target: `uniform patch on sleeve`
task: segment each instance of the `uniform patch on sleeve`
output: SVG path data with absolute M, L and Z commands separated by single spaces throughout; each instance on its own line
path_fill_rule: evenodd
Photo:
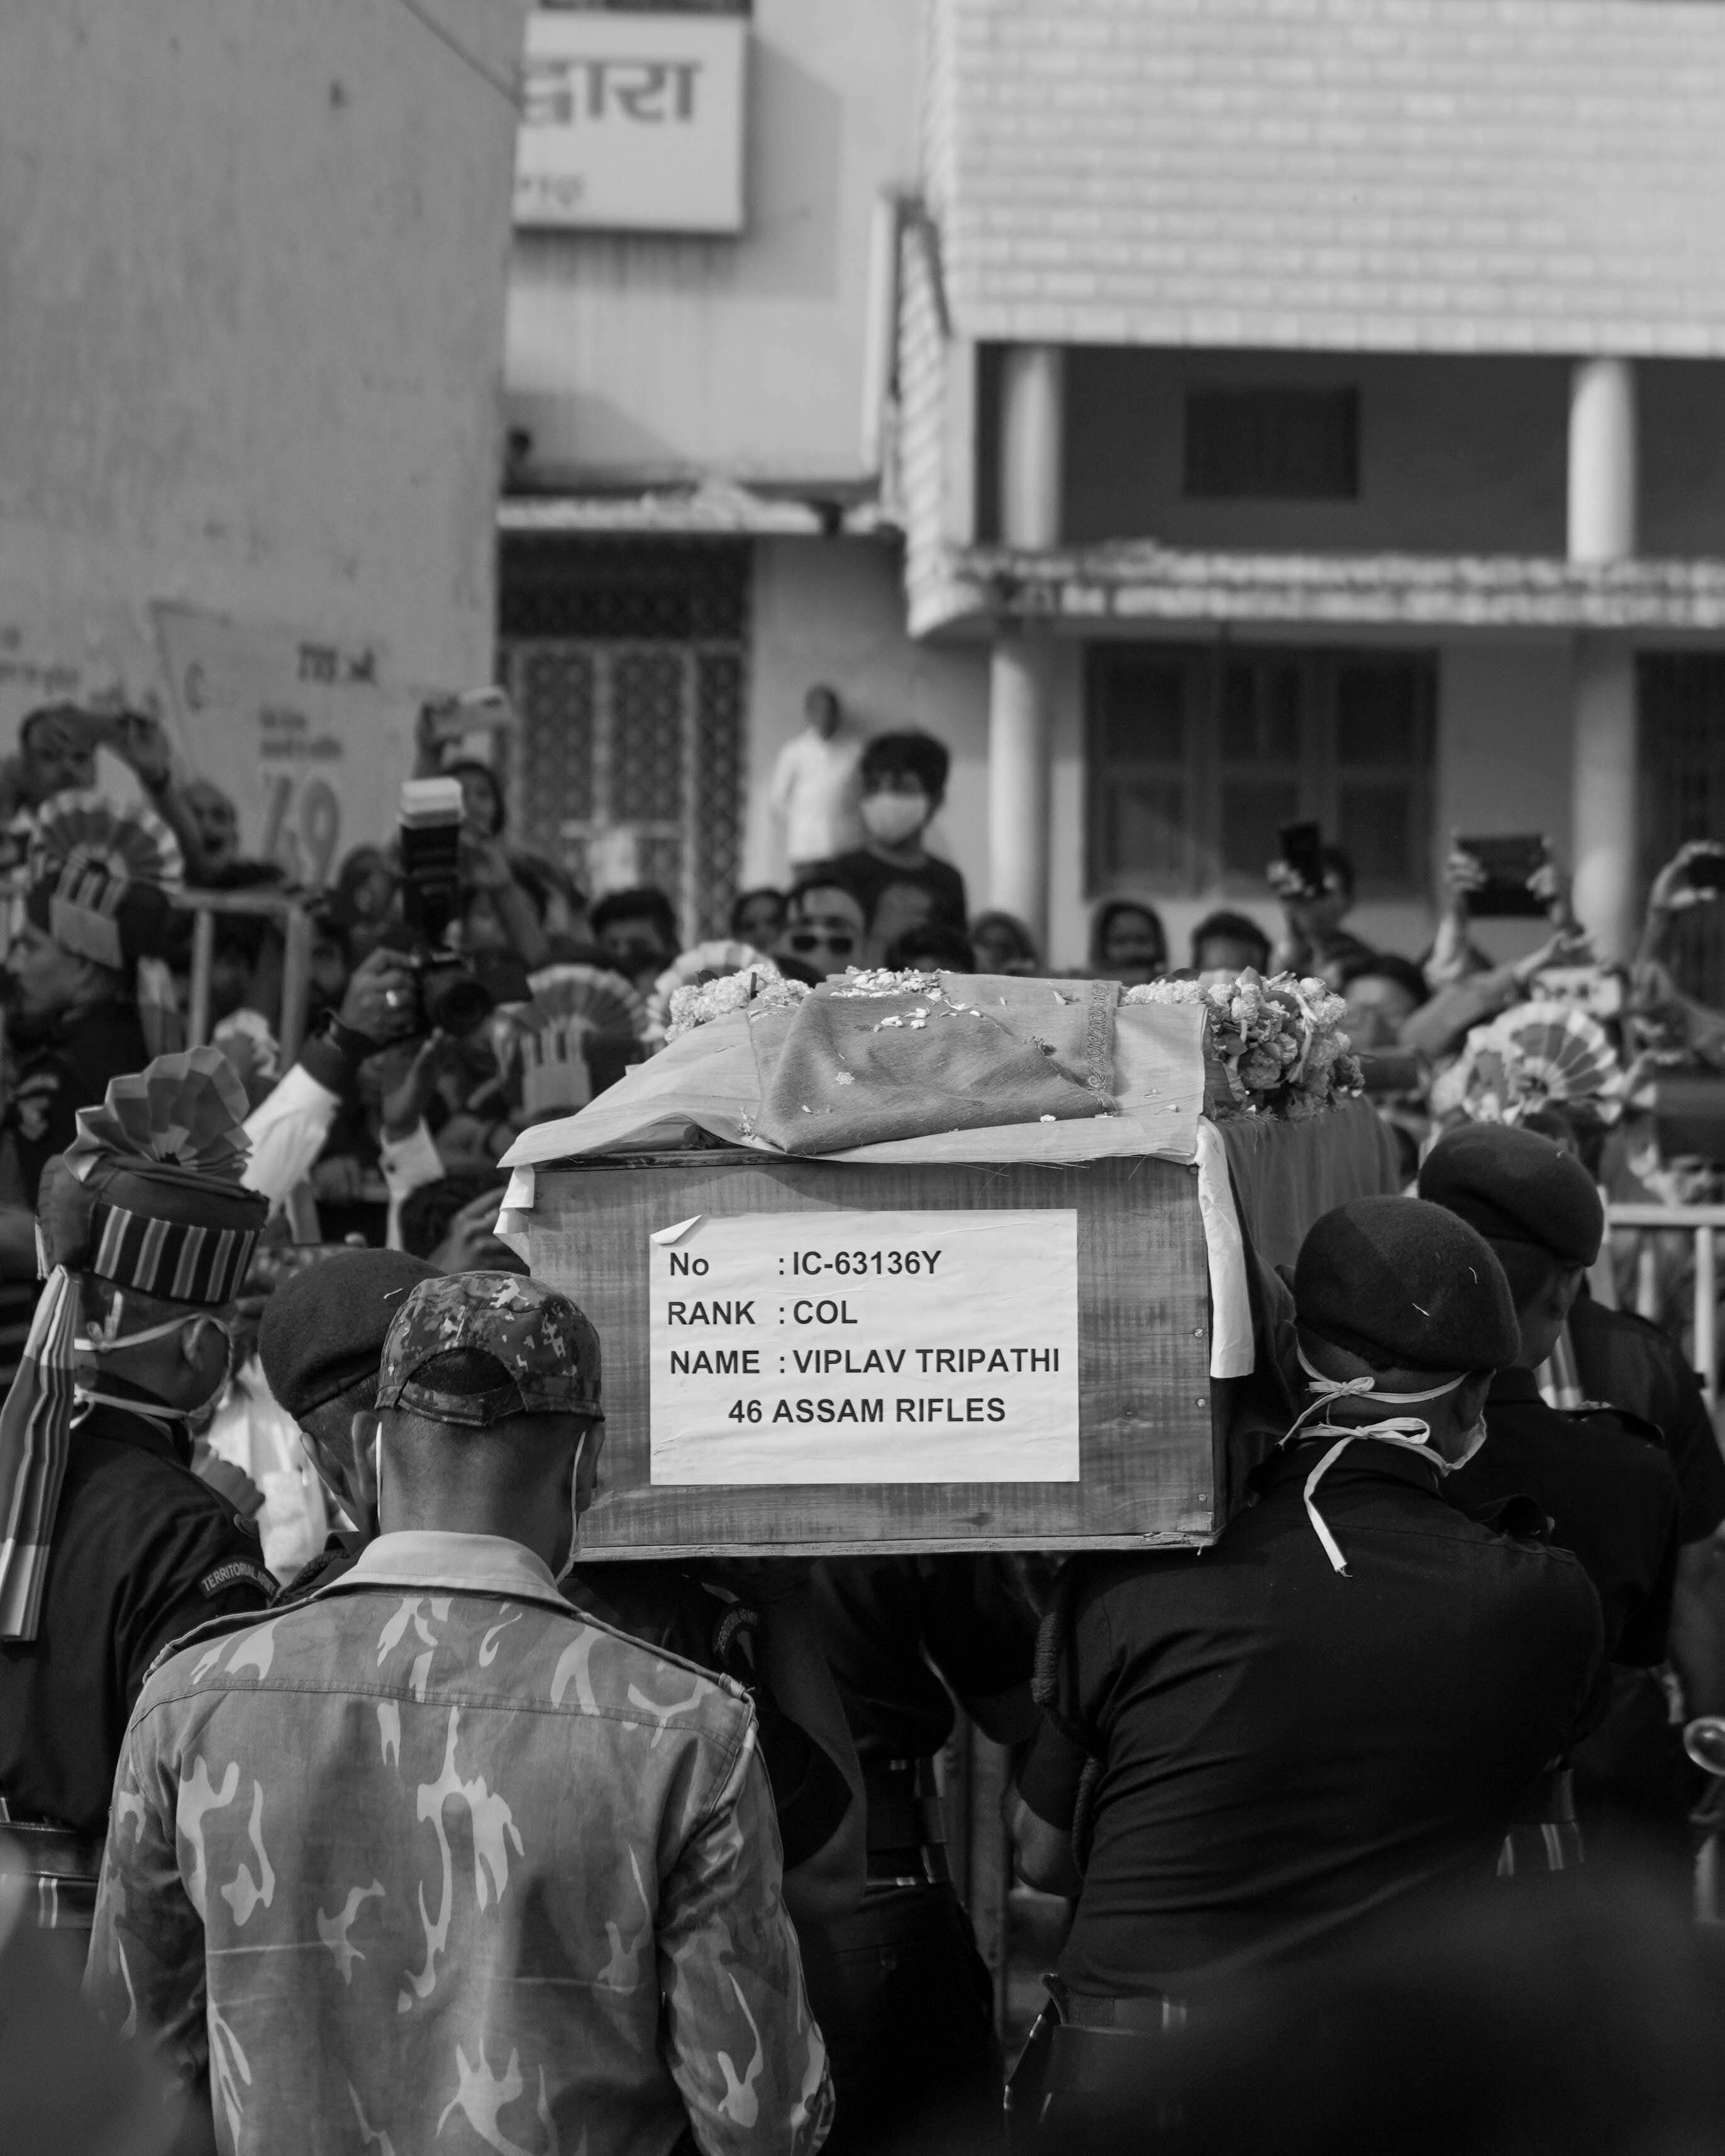
M 197 1584 L 203 1596 L 212 1599 L 241 1584 L 258 1587 L 270 1601 L 274 1599 L 280 1588 L 274 1576 L 261 1566 L 247 1559 L 228 1559 L 203 1575 Z

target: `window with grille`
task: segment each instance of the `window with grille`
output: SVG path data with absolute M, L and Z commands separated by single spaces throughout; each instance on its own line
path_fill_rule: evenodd
M 1215 891 L 1262 895 L 1264 867 L 1276 855 L 1281 824 L 1312 818 L 1353 856 L 1363 897 L 1425 897 L 1430 890 L 1435 657 L 1427 653 L 1198 649 L 1172 645 L 1095 645 L 1087 658 L 1087 887 L 1092 895 L 1132 888 L 1180 896 Z
M 521 724 L 506 753 L 512 842 L 561 863 L 588 894 L 634 883 L 654 883 L 673 898 L 688 940 L 723 932 L 736 888 L 741 835 L 743 701 L 749 553 L 746 542 L 511 539 L 504 545 L 500 572 L 500 679 L 509 685 Z
M 1644 886 L 1686 841 L 1701 838 L 1725 843 L 1725 654 L 1712 652 L 1642 654 L 1638 658 L 1640 867 Z M 1717 1009 L 1725 1004 L 1725 905 L 1698 905 L 1678 917 L 1669 955 L 1676 977 L 1685 991 Z
M 1358 493 L 1358 393 L 1354 388 L 1194 387 L 1187 391 L 1184 407 L 1183 491 L 1189 498 L 1288 500 L 1353 499 Z

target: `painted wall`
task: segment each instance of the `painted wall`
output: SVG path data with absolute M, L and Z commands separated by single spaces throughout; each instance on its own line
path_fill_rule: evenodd
M 149 605 L 168 599 L 378 650 L 391 681 L 462 685 L 490 679 L 499 383 L 515 116 L 506 94 L 520 49 L 526 0 L 440 0 L 439 18 L 465 58 L 401 8 L 321 0 L 59 0 L 10 11 L 0 84 L 0 193 L 8 220 L 0 284 L 0 697 L 13 720 L 59 667 L 69 687 L 146 696 L 158 685 Z
M 910 0 L 755 0 L 750 45 L 743 235 L 735 238 L 532 232 L 518 235 L 511 277 L 507 371 L 510 423 L 531 434 L 527 479 L 561 484 L 644 485 L 717 472 L 743 481 L 858 478 L 870 230 L 880 190 L 911 185 L 917 172 L 921 6 Z
M 1568 366 L 1553 358 L 1422 357 L 1080 347 L 1068 352 L 1065 534 L 1074 544 L 1145 536 L 1177 545 L 1281 549 L 1564 553 Z M 1352 501 L 1293 502 L 1188 501 L 1181 491 L 1183 393 L 1188 384 L 1244 385 L 1255 382 L 1359 388 L 1360 494 Z M 1642 458 L 1641 546 L 1645 552 L 1725 554 L 1725 367 L 1713 362 L 1648 362 L 1639 369 Z M 984 481 L 983 511 L 988 518 L 990 485 Z

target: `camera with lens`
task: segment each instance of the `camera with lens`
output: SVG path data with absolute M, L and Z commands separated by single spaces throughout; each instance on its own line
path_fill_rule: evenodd
M 492 1013 L 495 1000 L 467 957 L 447 947 L 449 929 L 462 915 L 459 856 L 463 821 L 463 799 L 459 783 L 452 778 L 408 781 L 403 786 L 398 826 L 403 922 L 413 941 L 403 963 L 413 978 L 417 1003 L 415 1031 L 439 1030 L 458 1038 L 471 1033 Z

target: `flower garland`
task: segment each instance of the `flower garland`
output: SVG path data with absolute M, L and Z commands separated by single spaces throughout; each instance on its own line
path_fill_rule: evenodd
M 675 1040 L 729 1013 L 747 1009 L 752 1011 L 795 1006 L 811 993 L 806 983 L 778 977 L 756 967 L 721 978 L 676 988 L 670 993 L 666 1042 Z
M 1282 973 L 1268 980 L 1250 968 L 1230 981 L 1159 980 L 1125 990 L 1123 1004 L 1198 1004 L 1207 1017 L 1207 1045 L 1224 1074 L 1236 1109 L 1296 1121 L 1320 1113 L 1337 1099 L 1360 1092 L 1363 1072 L 1338 1025 L 1347 1004 L 1319 979 Z

